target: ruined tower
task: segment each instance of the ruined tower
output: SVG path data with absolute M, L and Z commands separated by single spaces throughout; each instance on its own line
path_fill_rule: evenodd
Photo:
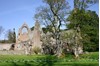
M 41 48 L 40 35 L 40 25 L 38 21 L 37 20 L 34 27 L 33 36 L 33 48 Z

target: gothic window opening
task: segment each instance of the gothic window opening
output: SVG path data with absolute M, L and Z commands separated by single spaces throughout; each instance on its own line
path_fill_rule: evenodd
M 27 27 L 26 29 L 25 26 L 22 30 L 22 34 L 24 34 L 28 33 Z

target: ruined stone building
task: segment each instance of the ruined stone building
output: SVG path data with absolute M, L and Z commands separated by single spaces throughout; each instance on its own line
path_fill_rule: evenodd
M 42 28 L 40 26 L 39 22 L 37 21 L 36 20 L 34 28 L 32 31 L 31 28 L 30 29 L 26 23 L 24 23 L 19 29 L 18 34 L 16 38 L 16 43 L 14 44 L 0 44 L 0 50 L 7 50 L 7 51 L 4 52 L 4 51 L 1 53 L 0 54 L 4 54 L 6 53 L 7 55 L 8 49 L 9 50 L 13 49 L 10 53 L 10 50 L 8 54 L 13 54 L 11 53 L 16 54 L 56 54 L 57 52 L 57 48 L 56 39 L 54 39 L 52 35 L 54 34 L 48 31 L 47 33 L 43 33 Z M 79 41 L 81 41 L 81 37 L 80 32 L 75 31 L 77 30 L 70 30 L 72 29 L 64 31 L 63 31 L 60 33 L 61 35 L 60 39 L 61 43 L 62 50 L 66 49 L 67 51 L 65 52 L 74 51 L 75 54 L 76 52 L 75 48 L 76 49 L 77 49 L 81 55 L 82 51 L 83 53 L 83 45 L 82 47 L 80 43 L 79 45 Z
M 25 22 L 19 29 L 18 34 L 18 35 L 16 39 L 15 51 L 16 50 L 25 50 L 25 46 L 26 47 L 29 47 L 27 48 L 26 49 L 29 49 L 30 45 L 33 50 L 34 48 L 37 49 L 35 48 L 41 49 L 40 35 L 41 29 L 40 30 L 40 25 L 38 21 L 36 21 L 34 28 L 34 30 L 31 30 Z M 23 32 L 23 29 L 26 29 L 26 32 Z
M 42 30 L 38 21 L 36 21 L 35 24 L 34 28 L 32 31 L 30 27 L 29 29 L 29 26 L 25 23 L 19 28 L 18 33 L 16 39 L 16 43 L 1 44 L 0 45 L 0 52 L 3 52 L 1 53 L 0 54 L 7 54 L 6 51 L 7 50 L 8 51 L 9 49 L 8 55 L 9 53 L 12 54 L 14 53 L 15 55 L 17 50 L 18 51 L 17 54 L 28 54 L 32 52 L 36 54 L 41 53 L 42 49 L 42 42 L 40 40 L 41 35 L 42 31 Z M 5 49 L 5 53 L 4 51 Z M 11 53 L 10 51 L 11 49 Z

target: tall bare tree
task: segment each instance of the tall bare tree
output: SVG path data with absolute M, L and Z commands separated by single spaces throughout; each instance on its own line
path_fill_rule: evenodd
M 3 33 L 4 29 L 1 25 L 0 28 L 0 35 Z
M 39 20 L 41 23 L 42 21 L 42 24 L 46 27 L 50 26 L 51 31 L 53 34 L 54 39 L 56 39 L 57 51 L 57 53 L 55 54 L 60 55 L 61 54 L 61 50 L 60 52 L 61 48 L 60 48 L 61 44 L 59 39 L 60 35 L 60 29 L 64 21 L 65 23 L 66 21 L 68 10 L 69 9 L 68 2 L 65 0 L 43 0 L 43 2 L 44 2 L 46 6 L 42 6 L 37 9 L 37 13 L 35 14 L 35 18 Z

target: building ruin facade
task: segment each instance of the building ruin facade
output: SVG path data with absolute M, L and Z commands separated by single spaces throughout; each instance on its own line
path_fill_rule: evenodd
M 27 51 L 31 51 L 31 50 L 35 52 L 37 48 L 38 49 L 39 49 L 41 53 L 41 47 L 42 49 L 41 45 L 42 46 L 40 39 L 41 35 L 41 30 L 40 25 L 38 21 L 36 21 L 34 28 L 34 30 L 31 30 L 25 22 L 21 27 L 20 29 L 19 27 L 18 35 L 16 39 L 16 42 L 14 50 L 24 50 L 26 54 L 30 52 Z M 23 31 L 23 29 L 26 29 L 26 32 Z

